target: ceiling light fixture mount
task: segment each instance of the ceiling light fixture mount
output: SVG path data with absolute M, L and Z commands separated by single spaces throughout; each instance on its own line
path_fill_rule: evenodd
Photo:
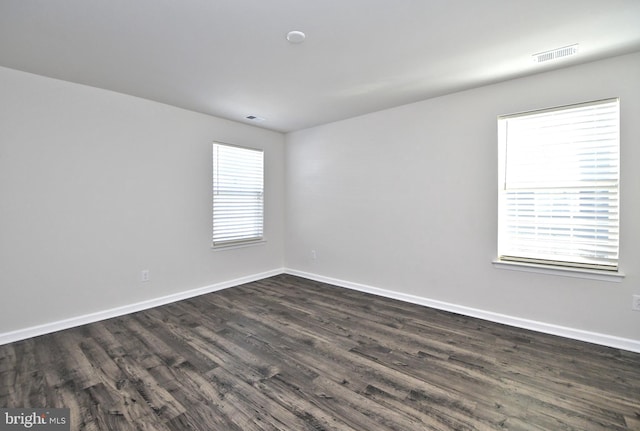
M 304 32 L 296 30 L 295 30 L 288 32 L 286 36 L 287 41 L 291 43 L 292 44 L 299 44 L 303 42 L 306 38 L 306 36 Z

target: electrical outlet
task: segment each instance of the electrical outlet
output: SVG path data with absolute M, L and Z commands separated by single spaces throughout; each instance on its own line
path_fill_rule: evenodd
M 317 255 L 316 250 L 311 250 L 311 256 L 312 260 L 316 260 L 317 259 Z
M 142 270 L 141 273 L 141 282 L 148 282 L 150 279 L 150 271 L 148 270 Z
M 640 295 L 633 295 L 632 304 L 632 309 L 636 311 L 640 311 Z

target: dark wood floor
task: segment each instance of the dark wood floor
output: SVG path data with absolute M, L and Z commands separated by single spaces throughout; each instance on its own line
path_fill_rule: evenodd
M 0 407 L 70 407 L 72 430 L 216 430 L 225 431 L 276 430 L 355 430 L 364 431 L 405 430 L 640 430 L 640 354 L 540 334 L 356 292 L 287 275 L 283 275 L 158 308 L 0 347 Z

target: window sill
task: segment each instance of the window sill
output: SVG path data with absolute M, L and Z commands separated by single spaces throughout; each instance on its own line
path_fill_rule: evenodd
M 560 267 L 538 264 L 508 261 L 494 260 L 493 263 L 494 268 L 501 269 L 528 272 L 569 277 L 614 282 L 621 282 L 625 276 L 622 272 L 605 271 L 601 271 L 589 269 L 579 268 Z
M 244 242 L 235 243 L 224 245 L 212 245 L 211 247 L 213 251 L 219 251 L 235 249 L 242 248 L 250 247 L 265 244 L 267 241 L 263 239 L 261 240 L 250 241 Z

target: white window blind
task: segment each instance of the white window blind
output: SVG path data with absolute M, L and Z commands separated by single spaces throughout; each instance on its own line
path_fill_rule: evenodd
M 517 261 L 617 271 L 619 234 L 619 103 L 617 98 L 534 112 L 499 117 L 498 122 L 501 164 L 498 254 L 500 260 Z
M 218 246 L 258 240 L 263 239 L 263 220 L 264 214 L 263 189 L 263 151 L 244 148 L 223 144 L 213 143 L 213 245 Z

